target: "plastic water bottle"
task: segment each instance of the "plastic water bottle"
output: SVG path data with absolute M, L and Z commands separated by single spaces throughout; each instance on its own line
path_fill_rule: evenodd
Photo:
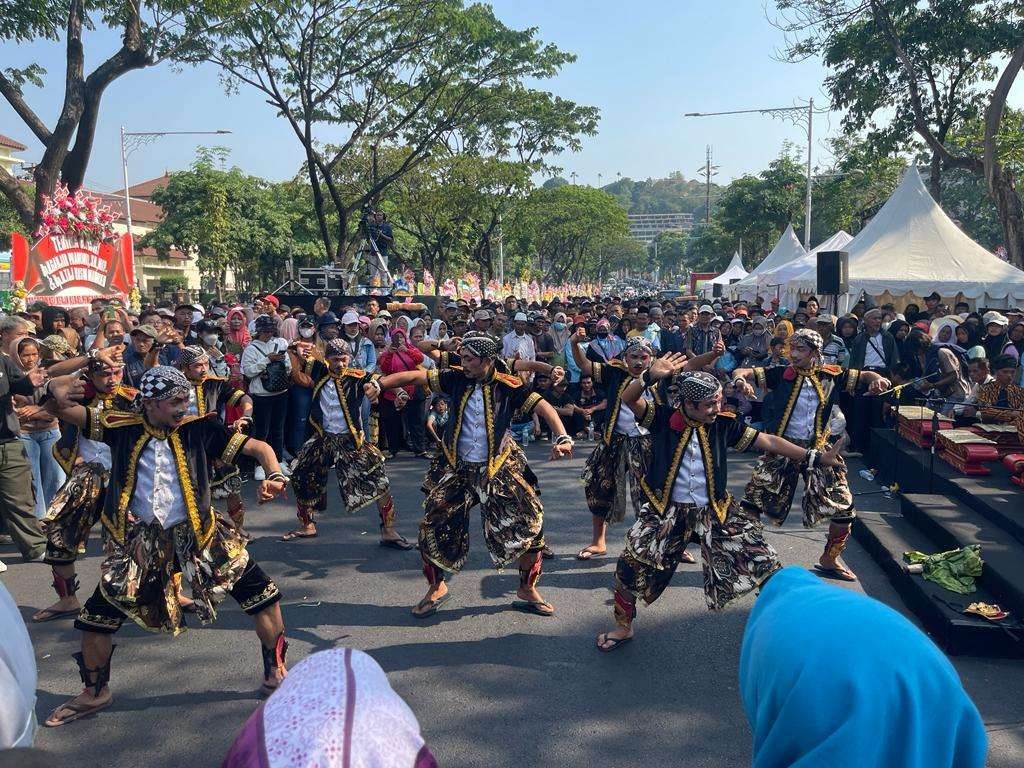
M 593 441 L 595 432 L 593 423 L 589 422 L 587 426 L 587 437 L 588 441 Z
M 863 469 L 858 472 L 860 477 L 869 482 L 874 482 L 875 477 L 875 473 L 870 469 Z
M 520 430 L 520 435 L 523 448 L 525 449 L 529 448 L 530 436 L 529 427 L 525 427 Z

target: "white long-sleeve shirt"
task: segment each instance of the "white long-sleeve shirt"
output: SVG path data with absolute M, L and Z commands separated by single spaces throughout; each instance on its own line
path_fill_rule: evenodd
M 288 343 L 285 339 L 277 337 L 265 342 L 254 338 L 244 349 L 241 358 L 241 369 L 249 384 L 249 394 L 253 396 L 266 396 L 279 393 L 269 393 L 264 389 L 260 376 L 266 368 L 269 362 L 267 355 L 277 352 L 283 352 L 287 349 Z M 290 356 L 285 353 L 283 361 L 289 373 L 291 372 Z
M 518 355 L 520 360 L 532 361 L 536 361 L 536 350 L 534 340 L 530 335 L 525 333 L 520 337 L 515 331 L 511 331 L 503 337 L 503 344 L 502 357 L 510 359 Z

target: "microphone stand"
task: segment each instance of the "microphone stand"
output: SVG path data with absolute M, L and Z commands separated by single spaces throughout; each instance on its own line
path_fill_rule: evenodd
M 927 393 L 925 401 L 926 406 L 932 410 L 932 442 L 930 447 L 929 470 L 929 494 L 932 494 L 934 490 L 934 465 L 937 442 L 937 434 L 939 430 L 939 409 L 943 403 L 944 399 L 937 389 L 932 389 Z

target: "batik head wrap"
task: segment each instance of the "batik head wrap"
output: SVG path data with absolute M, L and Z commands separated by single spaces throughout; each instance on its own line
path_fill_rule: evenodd
M 188 380 L 180 370 L 171 366 L 161 365 L 149 369 L 142 375 L 139 386 L 139 395 L 142 401 L 159 401 L 189 394 L 190 384 Z
M 352 355 L 347 342 L 339 338 L 330 340 L 326 345 L 325 350 L 325 357 Z
M 716 377 L 709 373 L 701 371 L 685 371 L 673 376 L 667 390 L 668 402 L 675 409 L 682 410 L 685 402 L 690 401 L 700 402 L 714 398 L 722 391 L 722 384 Z
M 897 612 L 869 597 L 827 584 L 801 567 L 790 566 L 779 571 L 766 582 L 747 619 L 739 663 L 740 696 L 753 734 L 752 765 L 881 765 L 920 768 L 935 766 L 984 766 L 987 743 L 985 726 L 950 661 L 918 628 Z M 838 637 L 848 639 L 841 664 L 837 664 L 830 645 Z M 844 691 L 841 697 L 822 695 L 822 680 L 828 680 L 831 691 Z M 899 728 L 878 727 L 892 718 L 898 712 Z M 856 742 L 857 755 L 849 755 L 848 747 Z
M 199 361 L 208 361 L 209 357 L 205 350 L 198 346 L 190 345 L 182 348 L 178 360 L 179 367 L 183 369 Z
M 806 328 L 802 328 L 797 330 L 792 334 L 793 340 L 798 340 L 803 342 L 809 346 L 815 351 L 820 353 L 823 348 L 824 343 L 820 334 L 816 331 Z
M 461 346 L 475 356 L 486 359 L 492 359 L 497 357 L 500 351 L 500 347 L 495 339 L 483 333 L 477 332 L 469 332 L 462 339 Z
M 638 335 L 627 338 L 623 352 L 624 355 L 630 352 L 638 353 L 645 352 L 653 354 L 654 350 L 651 340 L 641 335 Z

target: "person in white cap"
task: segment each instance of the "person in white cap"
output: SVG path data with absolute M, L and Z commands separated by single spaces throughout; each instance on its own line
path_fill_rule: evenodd
M 502 357 L 508 360 L 517 359 L 532 361 L 536 361 L 536 348 L 533 338 L 527 332 L 528 319 L 526 314 L 518 311 L 513 318 L 513 329 L 502 338 Z
M 1008 319 L 1000 313 L 995 311 L 991 311 L 984 314 L 983 319 L 986 334 L 982 341 L 982 345 L 985 349 L 987 358 L 991 361 L 1003 353 L 1005 347 L 1009 340 L 1007 330 L 1009 323 Z
M 716 313 L 710 305 L 705 304 L 699 307 L 697 323 L 688 327 L 684 343 L 684 351 L 689 359 L 710 353 L 721 340 L 721 334 L 719 330 L 711 325 Z

